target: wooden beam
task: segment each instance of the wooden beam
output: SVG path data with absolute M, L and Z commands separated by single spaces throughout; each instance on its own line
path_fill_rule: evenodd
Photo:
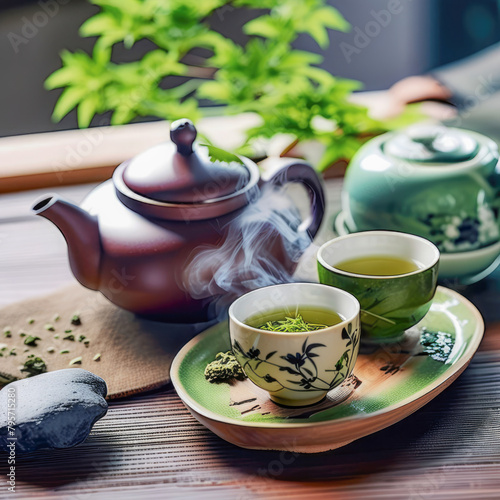
M 0 193 L 103 181 L 109 178 L 117 165 L 152 146 L 169 140 L 168 124 L 163 121 L 152 122 L 110 127 L 99 127 L 82 130 L 76 130 L 9 137 L 0 139 Z M 198 130 L 216 144 L 223 144 L 223 148 L 231 150 L 243 142 L 244 130 L 256 124 L 257 119 L 254 115 L 246 114 L 232 117 L 221 117 L 207 118 L 200 121 Z

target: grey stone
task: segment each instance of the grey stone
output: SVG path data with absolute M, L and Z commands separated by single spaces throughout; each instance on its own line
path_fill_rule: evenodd
M 9 384 L 0 391 L 0 450 L 10 451 L 15 441 L 15 452 L 23 453 L 42 449 L 65 448 L 74 446 L 84 441 L 90 432 L 94 423 L 106 414 L 108 407 L 105 397 L 107 393 L 107 386 L 103 379 L 84 369 L 75 368 L 55 371 L 16 381 Z M 15 389 L 15 406 L 9 409 L 14 413 L 8 414 L 9 394 L 13 393 L 12 389 Z M 8 417 L 14 417 L 14 428 L 15 436 L 9 435 Z M 9 437 L 16 437 L 14 442 Z

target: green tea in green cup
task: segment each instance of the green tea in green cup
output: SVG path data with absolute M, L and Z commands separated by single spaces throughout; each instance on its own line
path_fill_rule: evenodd
M 363 341 L 374 342 L 394 342 L 400 340 L 405 331 L 419 322 L 429 310 L 436 289 L 440 254 L 438 248 L 431 242 L 423 238 L 409 234 L 390 231 L 367 231 L 346 235 L 329 241 L 320 247 L 317 256 L 319 281 L 324 284 L 336 287 L 349 292 L 357 298 L 361 306 L 361 332 Z

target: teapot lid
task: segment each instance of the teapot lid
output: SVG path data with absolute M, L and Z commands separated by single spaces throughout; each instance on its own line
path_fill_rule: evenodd
M 133 158 L 123 170 L 122 177 L 123 183 L 133 192 L 155 202 L 174 203 L 201 203 L 238 193 L 249 181 L 251 176 L 245 162 L 237 156 L 218 149 L 194 144 L 197 132 L 192 122 L 186 118 L 171 123 L 170 134 L 172 142 L 159 145 L 148 150 Z
M 442 126 L 420 126 L 411 127 L 391 137 L 383 146 L 385 153 L 395 157 L 409 161 L 427 164 L 435 163 L 448 164 L 472 160 L 478 153 L 480 146 L 476 139 L 465 131 L 458 129 L 447 128 Z

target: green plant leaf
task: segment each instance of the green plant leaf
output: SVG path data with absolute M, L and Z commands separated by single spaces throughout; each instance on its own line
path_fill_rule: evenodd
M 102 43 L 102 39 L 99 39 L 94 46 L 92 55 L 95 62 L 97 66 L 105 68 L 103 67 L 107 66 L 109 62 L 110 64 L 111 59 L 111 55 L 112 51 L 110 46 L 106 43 Z
M 83 100 L 79 103 L 77 111 L 78 125 L 81 128 L 85 128 L 89 126 L 93 117 L 96 112 L 98 108 L 99 100 L 96 95 L 90 94 Z
M 349 158 L 366 139 L 389 128 L 415 120 L 418 114 L 412 113 L 398 121 L 382 124 L 370 118 L 365 108 L 349 103 L 350 94 L 361 86 L 359 82 L 335 77 L 319 67 L 324 55 L 293 49 L 293 43 L 301 33 L 310 34 L 322 48 L 328 47 L 330 30 L 346 31 L 350 27 L 338 10 L 328 5 L 326 0 L 186 0 L 90 0 L 100 11 L 82 24 L 80 35 L 97 37 L 91 57 L 83 51 L 61 53 L 62 66 L 46 79 L 46 89 L 64 88 L 54 109 L 53 118 L 59 120 L 76 106 L 79 127 L 89 126 L 95 114 L 111 111 L 111 124 L 126 124 L 138 117 L 157 117 L 169 120 L 186 117 L 196 121 L 202 114 L 254 112 L 260 117 L 260 124 L 249 131 L 245 142 L 238 150 L 250 154 L 257 141 L 282 133 L 299 141 L 316 140 L 327 146 L 319 167 L 325 168 L 338 158 Z M 233 9 L 244 7 L 256 16 L 242 27 L 250 39 L 241 46 L 212 29 L 209 20 L 220 18 L 230 23 Z M 114 61 L 113 48 L 118 42 L 129 48 L 139 41 L 152 48 L 142 56 L 134 58 L 132 51 L 119 63 Z M 237 161 L 230 153 L 211 149 L 214 161 Z M 220 106 L 200 107 L 202 98 Z M 317 124 L 329 124 L 330 130 Z
M 328 32 L 325 27 L 319 24 L 308 22 L 306 28 L 305 26 L 304 31 L 308 33 L 317 43 L 323 50 L 328 46 L 329 42 Z
M 213 162 L 218 162 L 229 163 L 236 162 L 243 165 L 243 162 L 237 155 L 216 147 L 210 144 L 199 144 L 207 148 L 210 159 Z
M 323 57 L 321 55 L 305 51 L 298 50 L 294 50 L 284 54 L 280 63 L 280 68 L 286 70 L 286 69 L 299 68 L 303 69 L 308 67 L 312 64 L 319 64 L 323 61 Z M 314 68 L 321 71 L 320 68 Z
M 209 81 L 202 84 L 199 89 L 198 94 L 200 97 L 210 99 L 216 102 L 223 102 L 229 100 L 231 93 L 231 87 L 228 82 L 220 81 Z
M 141 7 L 145 4 L 139 0 L 91 0 L 91 4 L 92 3 L 101 7 L 110 7 L 118 9 L 123 11 L 136 12 L 140 11 Z
M 323 24 L 329 28 L 339 31 L 345 32 L 350 30 L 351 26 L 340 13 L 337 9 L 331 6 L 326 6 L 316 10 L 313 17 L 320 19 Z
M 162 50 L 154 50 L 145 55 L 140 62 L 141 69 L 151 75 L 157 75 L 161 76 L 170 75 L 185 75 L 189 68 L 184 64 L 178 61 L 176 58 Z
M 77 106 L 87 94 L 84 88 L 73 87 L 69 87 L 63 91 L 57 102 L 53 112 L 53 119 L 57 121 L 61 120 L 64 116 Z
M 244 32 L 249 35 L 256 35 L 261 36 L 267 38 L 275 38 L 280 37 L 281 31 L 284 25 L 277 20 L 268 15 L 256 18 L 246 23 L 243 28 Z
M 107 32 L 117 29 L 117 22 L 116 18 L 112 16 L 110 12 L 101 12 L 90 18 L 84 22 L 79 31 L 80 35 L 84 37 L 97 36 L 104 34 Z
M 65 66 L 52 73 L 45 81 L 45 88 L 50 90 L 61 87 L 71 85 L 71 83 L 81 77 L 81 70 L 76 67 L 71 67 Z
M 323 86 L 333 86 L 335 83 L 335 78 L 327 71 L 317 67 L 307 66 L 300 69 L 301 73 L 308 78 L 319 84 Z
M 328 6 L 315 9 L 303 20 L 305 21 L 296 27 L 300 31 L 307 32 L 318 44 L 323 50 L 329 45 L 329 38 L 327 28 L 334 29 L 340 31 L 348 31 L 350 27 L 349 23 L 345 20 L 335 8 Z
M 130 122 L 136 115 L 134 111 L 128 108 L 117 108 L 112 115 L 111 121 L 111 125 L 122 125 Z

